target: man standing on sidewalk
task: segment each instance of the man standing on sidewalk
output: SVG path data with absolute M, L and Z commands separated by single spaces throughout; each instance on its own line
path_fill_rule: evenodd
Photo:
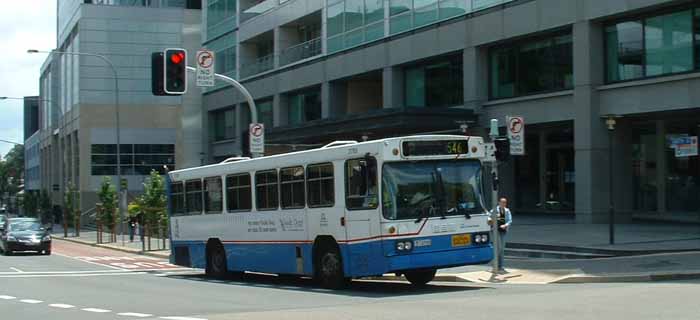
M 503 197 L 499 199 L 499 205 L 495 208 L 497 215 L 497 228 L 499 232 L 499 236 L 498 249 L 498 263 L 500 272 L 505 272 L 504 265 L 504 254 L 506 243 L 506 235 L 510 226 L 512 223 L 512 217 L 511 212 L 507 206 L 507 199 Z M 490 217 L 488 222 L 493 223 L 490 221 Z

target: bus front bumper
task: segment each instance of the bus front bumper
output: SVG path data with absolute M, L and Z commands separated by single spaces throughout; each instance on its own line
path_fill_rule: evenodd
M 483 264 L 489 263 L 493 258 L 493 247 L 490 245 L 455 250 L 451 250 L 427 252 L 421 253 L 417 252 L 398 255 L 388 257 L 388 272 L 393 272 L 418 269 L 438 269 L 468 265 Z

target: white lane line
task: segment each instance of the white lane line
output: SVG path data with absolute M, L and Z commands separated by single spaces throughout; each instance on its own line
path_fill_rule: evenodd
M 208 320 L 203 318 L 186 317 L 172 316 L 168 316 L 170 317 L 160 317 L 160 319 L 173 320 Z
M 49 307 L 51 307 L 63 309 L 68 309 L 73 308 L 76 306 L 65 304 L 49 304 Z
M 118 313 L 117 315 L 121 316 L 130 317 L 144 318 L 148 317 L 152 317 L 154 315 L 150 314 L 138 313 L 127 312 L 125 313 Z
M 0 295 L 0 300 L 12 300 L 17 298 L 13 296 L 4 295 Z
M 21 302 L 31 304 L 36 304 L 41 303 L 44 301 L 29 299 L 21 299 L 23 300 L 18 300 Z
M 25 272 L 19 269 L 14 267 L 10 267 L 9 269 L 11 269 L 17 273 L 22 273 Z
M 108 273 L 86 274 L 41 274 L 19 275 L 0 275 L 0 278 L 33 278 L 54 277 L 88 277 L 111 276 L 126 276 L 141 275 L 148 274 L 145 272 L 131 272 L 128 271 L 120 273 Z
M 80 270 L 78 271 L 22 271 L 25 275 L 34 274 L 71 274 L 88 273 L 92 274 L 93 273 L 122 273 L 125 271 L 117 270 Z M 0 272 L 0 275 L 15 275 L 19 272 Z
M 106 267 L 122 271 L 128 271 L 128 269 L 121 268 L 110 265 L 98 263 L 81 259 L 78 257 L 74 257 L 53 252 L 55 253 L 53 254 L 60 256 L 87 263 L 104 267 Z
M 108 313 L 112 311 L 110 310 L 96 308 L 85 308 L 81 309 L 81 310 L 89 312 L 100 313 Z

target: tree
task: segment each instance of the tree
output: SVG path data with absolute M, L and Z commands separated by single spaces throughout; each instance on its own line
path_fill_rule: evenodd
M 167 229 L 168 223 L 168 219 L 166 210 L 167 206 L 167 200 L 165 192 L 165 183 L 163 178 L 157 171 L 152 170 L 149 177 L 143 182 L 144 192 L 139 198 L 137 202 L 143 215 L 143 221 L 148 232 L 149 236 L 154 234 L 163 235 Z M 150 246 L 150 239 L 148 243 Z
M 108 227 L 112 235 L 112 241 L 116 241 L 116 234 L 115 229 L 117 222 L 117 213 L 116 211 L 118 203 L 117 191 L 114 185 L 113 185 L 110 177 L 104 177 L 98 194 L 101 204 L 101 212 L 99 216 L 99 222 Z
M 70 181 L 64 194 L 64 235 L 67 231 L 67 227 L 72 223 L 74 226 L 74 231 L 76 237 L 80 235 L 80 194 L 75 185 Z
M 54 222 L 51 209 L 51 199 L 47 190 L 44 189 L 40 192 L 38 200 L 38 207 L 40 211 L 41 219 L 43 223 L 53 223 Z
M 39 194 L 36 192 L 26 191 L 23 198 L 22 203 L 25 215 L 29 217 L 37 217 L 38 204 L 39 198 Z
M 2 198 L 0 202 L 7 204 L 8 200 L 6 196 L 15 195 L 19 190 L 24 171 L 24 145 L 16 145 L 4 156 L 4 160 L 0 162 L 0 194 Z

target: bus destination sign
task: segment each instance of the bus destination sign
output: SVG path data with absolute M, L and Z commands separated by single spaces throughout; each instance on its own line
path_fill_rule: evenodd
M 402 145 L 403 155 L 406 156 L 426 156 L 449 155 L 466 154 L 469 152 L 468 147 L 468 140 L 443 140 L 427 141 L 404 141 Z

